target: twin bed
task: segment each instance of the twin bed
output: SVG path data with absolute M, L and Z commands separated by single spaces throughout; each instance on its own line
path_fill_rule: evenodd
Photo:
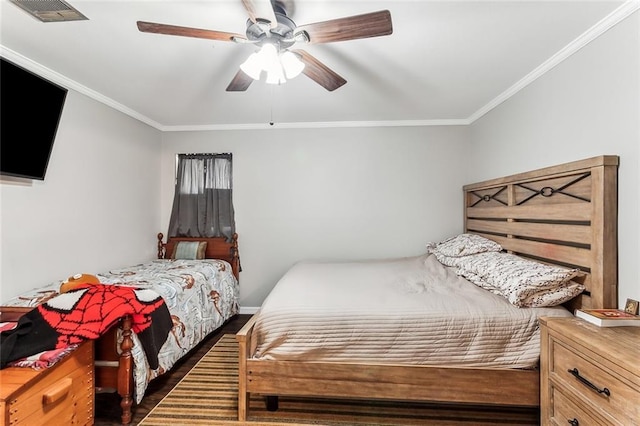
M 277 396 L 356 398 L 525 407 L 539 407 L 539 316 L 570 316 L 574 308 L 617 306 L 617 156 L 602 156 L 464 186 L 464 234 L 429 246 L 425 256 L 357 262 L 300 262 L 288 271 L 271 291 L 258 312 L 236 336 L 239 343 L 239 421 L 247 420 L 250 393 L 265 395 L 272 410 L 277 408 Z
M 141 401 L 151 380 L 163 374 L 205 338 L 238 313 L 239 287 L 238 277 L 240 269 L 237 234 L 229 242 L 222 238 L 192 238 L 172 237 L 164 244 L 162 234 L 158 234 L 158 259 L 129 267 L 96 274 L 100 283 L 131 287 L 144 290 L 151 290 L 162 297 L 170 314 L 172 326 L 164 344 L 160 343 L 157 355 L 158 367 L 153 369 L 138 337 L 132 330 L 135 320 L 131 315 L 124 315 L 95 342 L 95 383 L 96 391 L 118 392 L 121 397 L 122 424 L 130 424 L 132 405 Z M 1 311 L 30 310 L 58 296 L 61 280 L 48 286 L 30 291 L 8 301 Z M 200 252 L 191 256 L 188 250 L 180 253 L 177 248 L 188 247 L 193 243 L 199 243 Z
M 228 241 L 224 238 L 204 238 L 172 237 L 163 242 L 163 233 L 158 233 L 158 260 L 97 275 L 102 283 L 124 285 L 142 288 L 152 288 L 162 296 L 170 310 L 173 328 L 158 355 L 159 369 L 150 370 L 145 354 L 131 329 L 131 318 L 125 317 L 104 336 L 96 342 L 96 388 L 116 389 L 121 397 L 122 423 L 129 424 L 131 420 L 131 408 L 135 397 L 137 404 L 141 401 L 149 381 L 165 373 L 180 359 L 210 334 L 239 312 L 239 281 L 240 263 L 237 233 Z M 198 255 L 203 259 L 174 259 L 181 243 L 207 243 L 199 247 L 205 250 Z

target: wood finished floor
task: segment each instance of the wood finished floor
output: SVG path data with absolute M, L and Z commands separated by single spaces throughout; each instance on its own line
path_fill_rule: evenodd
M 214 333 L 192 350 L 190 354 L 178 362 L 170 372 L 154 380 L 150 383 L 144 398 L 140 404 L 133 407 L 132 425 L 137 425 L 193 367 L 211 348 L 224 334 L 234 334 L 250 319 L 252 315 L 238 315 L 222 327 L 218 332 Z M 96 394 L 94 426 L 110 426 L 121 425 L 119 401 L 119 397 L 115 394 Z

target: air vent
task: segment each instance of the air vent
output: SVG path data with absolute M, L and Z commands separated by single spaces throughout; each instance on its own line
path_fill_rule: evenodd
M 61 22 L 81 20 L 87 20 L 88 18 L 67 3 L 61 0 L 9 0 L 13 3 L 37 19 L 43 22 Z

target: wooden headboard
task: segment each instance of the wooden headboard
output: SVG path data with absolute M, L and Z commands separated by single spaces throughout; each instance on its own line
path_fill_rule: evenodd
M 158 249 L 157 256 L 160 259 L 170 258 L 176 244 L 181 241 L 187 241 L 191 242 L 198 241 L 206 241 L 207 245 L 205 253 L 205 258 L 210 259 L 219 259 L 224 260 L 230 263 L 235 276 L 239 281 L 239 272 L 241 271 L 238 244 L 238 234 L 234 233 L 230 242 L 223 237 L 213 237 L 209 238 L 201 237 L 169 237 L 166 243 L 162 241 L 164 237 L 163 233 L 158 233 L 157 237 L 158 241 L 157 245 Z
M 618 156 L 600 156 L 464 186 L 465 232 L 478 233 L 501 244 L 508 252 L 546 262 L 581 269 L 584 273 L 585 292 L 570 302 L 567 307 L 572 310 L 579 307 L 592 308 L 617 308 L 617 186 Z

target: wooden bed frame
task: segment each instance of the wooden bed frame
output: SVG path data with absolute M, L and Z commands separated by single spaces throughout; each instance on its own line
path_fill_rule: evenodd
M 601 156 L 464 186 L 464 232 L 477 233 L 499 242 L 509 252 L 550 263 L 580 268 L 586 274 L 583 278 L 587 290 L 567 305 L 570 310 L 579 307 L 617 307 L 617 156 Z M 256 360 L 251 358 L 251 344 L 255 316 L 236 334 L 239 345 L 239 397 L 238 420 L 247 421 L 251 393 L 273 396 L 283 395 L 306 397 L 368 398 L 444 403 L 525 407 L 539 407 L 539 370 L 508 369 L 455 368 L 423 366 Z
M 134 385 L 133 376 L 133 361 L 131 353 L 133 342 L 131 335 L 132 320 L 130 316 L 124 316 L 110 330 L 95 342 L 95 377 L 96 389 L 114 389 L 121 396 L 122 420 L 123 426 L 131 423 Z M 205 253 L 205 258 L 225 260 L 231 264 L 234 276 L 239 280 L 240 264 L 238 245 L 238 235 L 234 234 L 230 242 L 223 238 L 202 238 L 170 237 L 165 244 L 163 240 L 163 234 L 159 232 L 157 245 L 158 249 L 157 255 L 159 259 L 170 258 L 174 245 L 181 241 L 206 241 L 207 245 Z M 120 354 L 118 354 L 117 333 L 119 328 L 122 332 L 123 339 L 120 345 Z

